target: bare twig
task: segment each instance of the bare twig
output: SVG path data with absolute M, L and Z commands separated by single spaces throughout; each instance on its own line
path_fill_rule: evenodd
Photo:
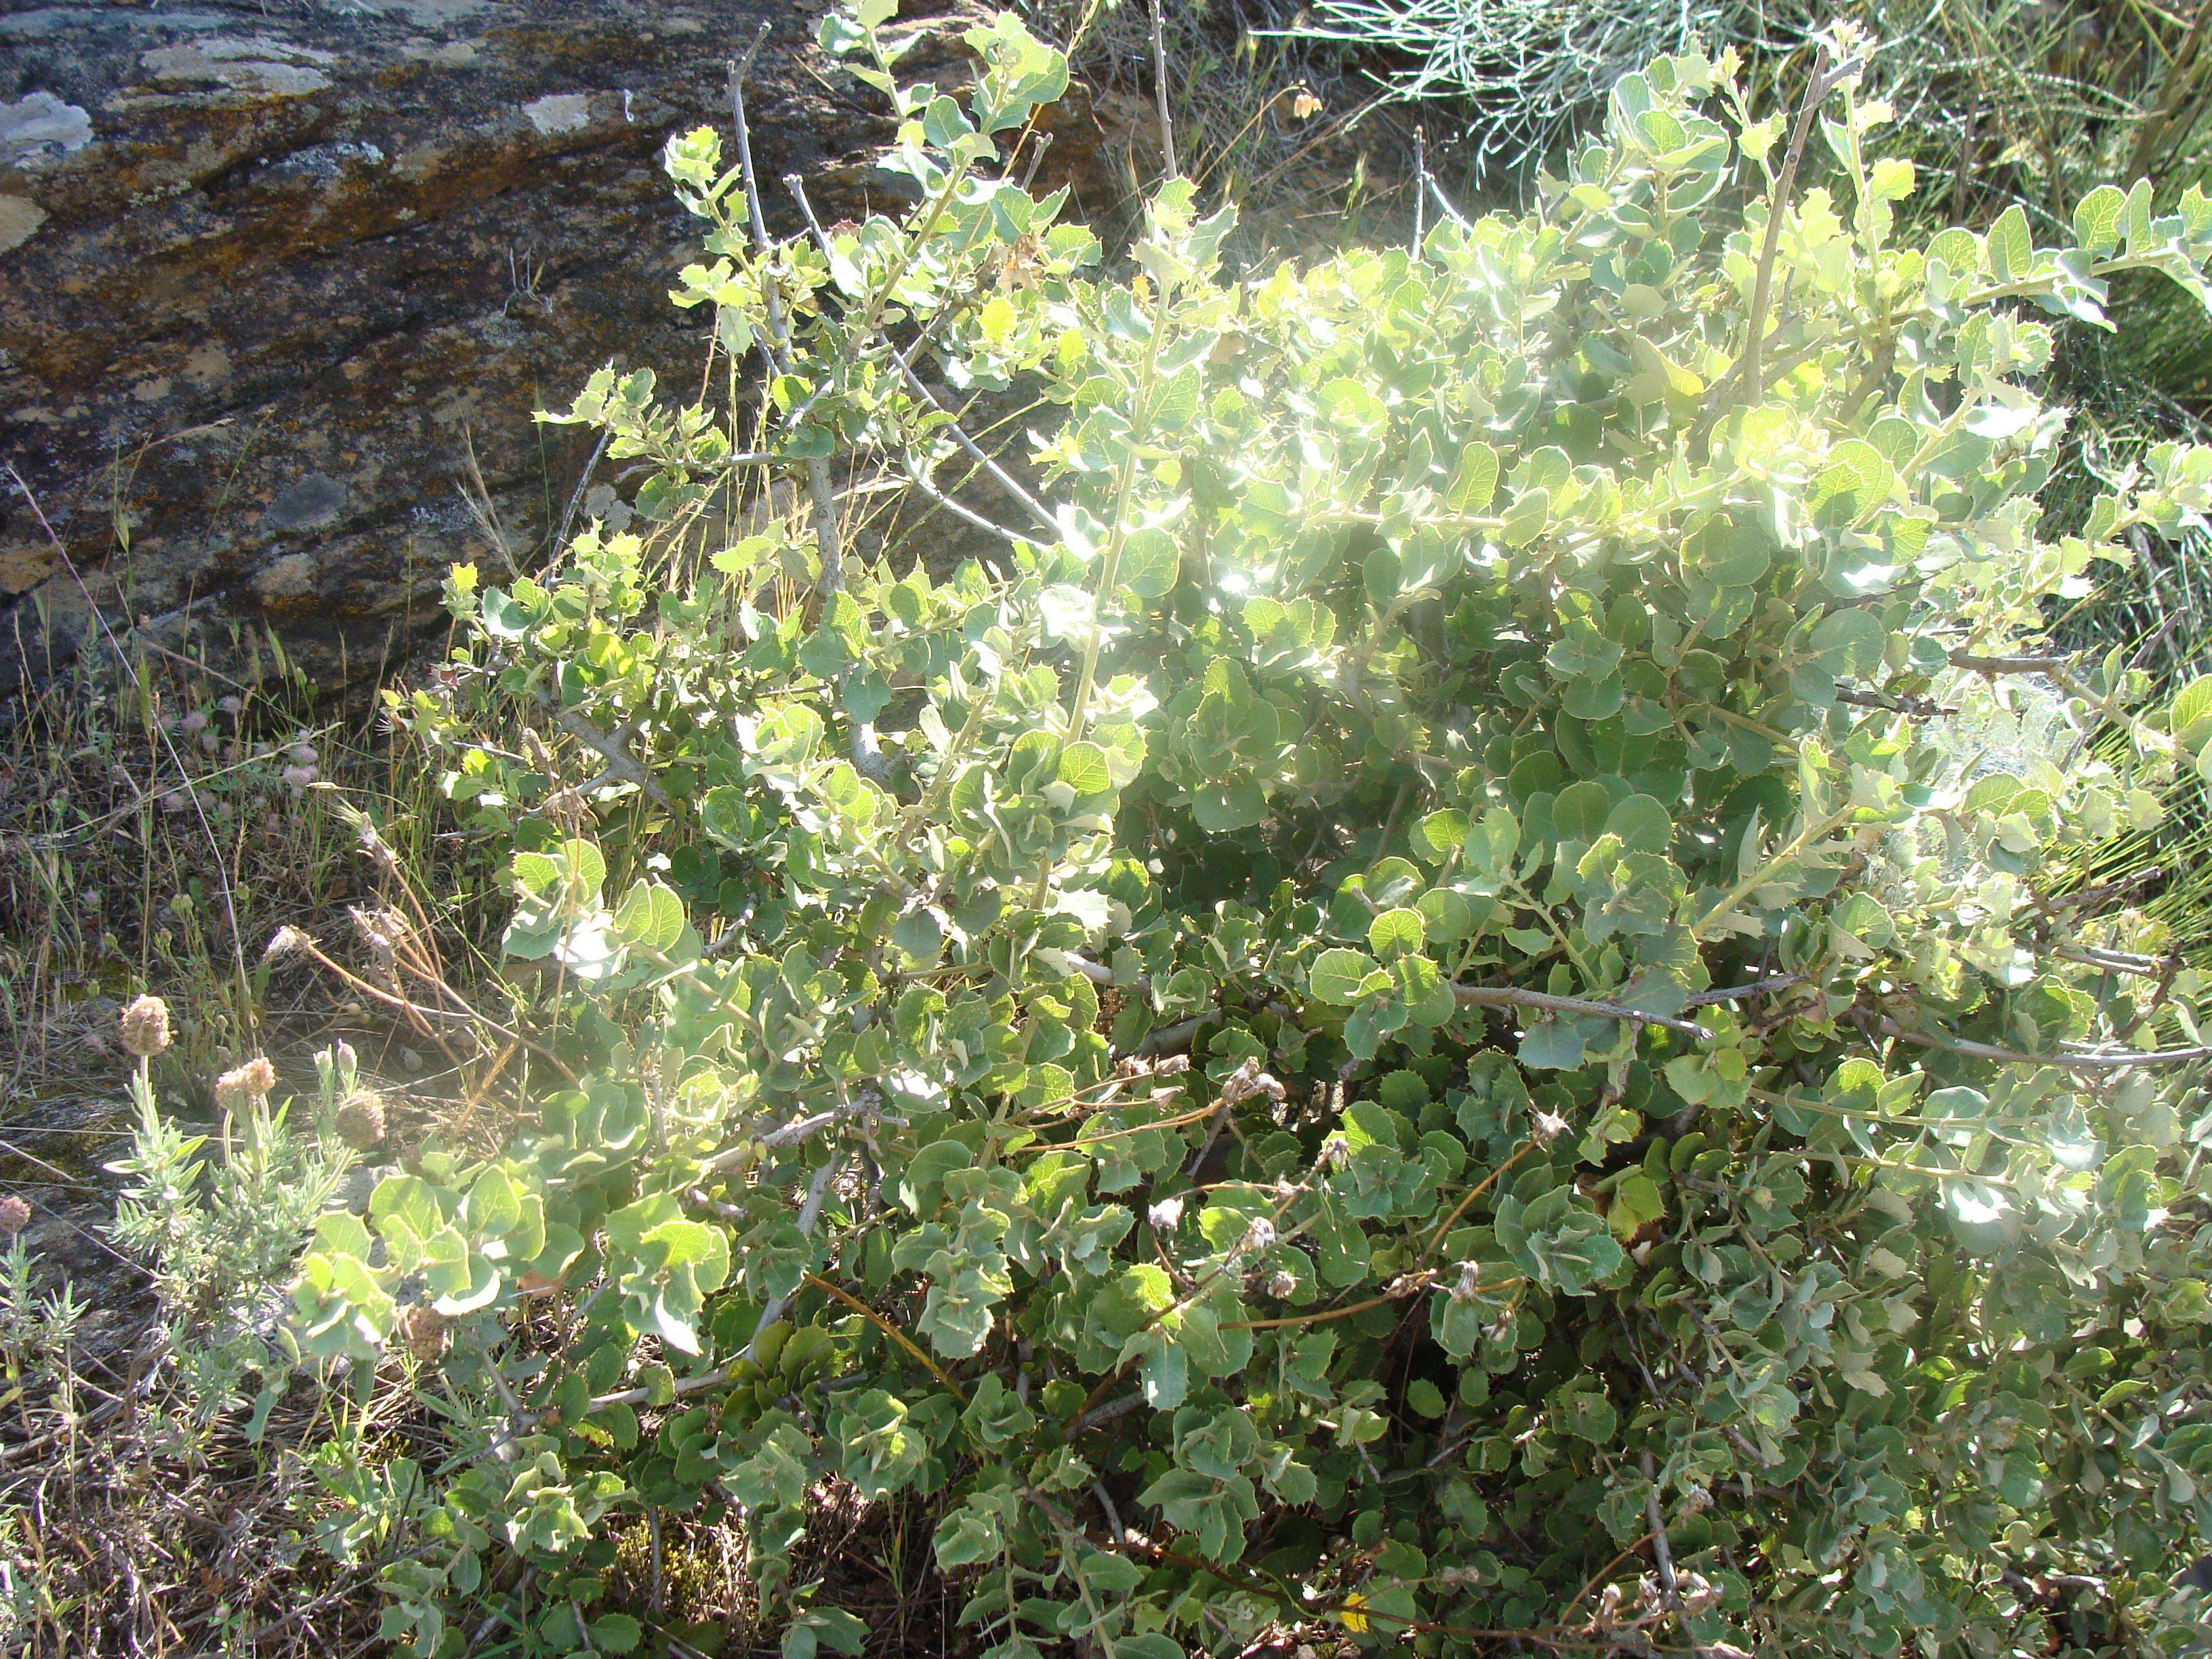
M 1691 995 L 1685 1006 L 1689 1009 L 1742 1000 L 1809 982 L 1809 975 L 1798 973 L 1784 973 L 1768 976 L 1735 987 L 1713 989 Z
M 2073 659 L 2069 655 L 1983 656 L 1962 650 L 1950 651 L 1948 659 L 1952 666 L 1987 676 L 2051 674 L 2069 669 Z
M 1424 179 L 1426 191 L 1442 212 L 1455 224 L 1464 228 L 1471 226 L 1471 221 L 1448 197 L 1437 179 L 1431 174 Z
M 1704 1042 L 1712 1041 L 1715 1034 L 1708 1028 L 1692 1021 L 1640 1011 L 1620 1003 L 1553 995 L 1512 987 L 1483 987 L 1456 985 L 1453 988 L 1462 1005 L 1486 1007 L 1513 1007 L 1554 1014 L 1569 1014 L 1611 1018 L 1662 1027 Z
M 1055 539 L 1060 534 L 1057 521 L 1050 511 L 993 457 L 977 445 L 923 382 L 906 356 L 895 346 L 887 346 L 909 388 L 933 410 L 948 416 L 945 428 L 962 451 L 1028 513 L 1032 519 Z
M 1425 189 L 1428 175 L 1425 161 L 1425 128 L 1417 124 L 1414 135 L 1415 149 L 1415 178 L 1413 195 L 1413 224 L 1410 252 L 1415 259 L 1419 258 L 1425 231 Z
M 1839 686 L 1835 692 L 1836 701 L 1845 705 L 1888 712 L 1915 719 L 1929 719 L 1954 715 L 1958 711 L 1954 708 L 1943 706 L 1929 697 L 1898 695 Z
M 1887 1038 L 1968 1056 L 2009 1063 L 2094 1072 L 2119 1070 L 2136 1066 L 2190 1064 L 2212 1060 L 2212 1045 L 2159 1050 L 2089 1053 L 2063 1051 L 2039 1054 L 1903 1026 L 1885 1018 L 1869 1028 Z
M 906 355 L 887 339 L 884 345 L 910 389 L 933 411 L 947 416 L 945 429 L 961 449 L 1045 530 L 1057 538 L 1060 527 L 1052 513 L 967 433 L 924 383 Z M 835 254 L 827 233 L 814 210 L 799 174 L 787 174 L 784 181 L 799 207 L 814 240 L 826 257 Z M 925 484 L 926 492 L 969 521 L 1010 539 L 1020 539 Z
M 556 726 L 599 754 L 606 763 L 605 775 L 635 785 L 654 803 L 665 808 L 672 808 L 673 801 L 653 775 L 625 746 L 628 732 L 606 733 L 574 711 L 561 706 L 549 694 L 540 691 L 536 700 L 552 715 Z
M 2151 885 L 2162 879 L 2166 872 L 2161 866 L 2153 866 L 2123 878 L 2050 898 L 2036 896 L 2033 900 L 2036 908 L 2046 916 L 2054 916 L 2070 909 L 2094 908 L 2110 899 L 2123 897 L 2141 888 Z
M 1155 93 L 1166 175 L 1171 179 L 1180 177 L 1168 88 L 1169 82 L 1160 0 L 1151 0 L 1150 11 L 1152 41 L 1154 61 Z
M 1640 1469 L 1650 1485 L 1646 1492 L 1645 1513 L 1652 1540 L 1659 1582 L 1668 1606 L 1678 1610 L 1681 1601 L 1664 1518 L 1661 1507 L 1654 1461 L 1649 1450 L 1639 1453 Z
M 1772 280 L 1783 223 L 1814 121 L 1820 105 L 1861 65 L 1857 58 L 1839 64 L 1832 64 L 1827 44 L 1819 46 L 1814 70 L 1808 81 L 1785 154 L 1784 164 L 1768 202 L 1768 217 L 1748 313 L 1747 343 L 1735 374 L 1723 375 L 1714 385 L 1705 411 L 1708 418 L 1723 406 L 1723 393 L 1731 382 L 1741 382 L 1736 400 L 1748 406 L 1764 392 L 1761 362 Z
M 769 29 L 765 22 L 747 55 L 730 65 L 729 86 L 743 180 L 755 249 L 762 260 L 763 288 L 770 335 L 770 354 L 780 373 L 793 373 L 789 328 L 771 259 L 772 246 L 763 210 L 744 97 L 744 83 L 752 60 Z M 805 471 L 822 562 L 817 590 L 823 601 L 842 587 L 843 550 L 834 487 L 827 460 L 817 455 L 805 461 Z
M 908 465 L 906 473 L 908 482 L 932 502 L 975 528 L 1014 546 L 1033 539 L 1000 525 L 965 505 L 934 483 L 918 465 Z M 1011 574 L 994 563 L 1002 576 Z

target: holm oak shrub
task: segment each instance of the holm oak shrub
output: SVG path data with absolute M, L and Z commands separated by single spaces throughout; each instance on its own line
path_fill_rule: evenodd
M 1905 244 L 1892 215 L 1915 186 L 1838 37 L 1802 116 L 1747 108 L 1733 58 L 1668 58 L 1619 84 L 1603 128 L 1527 213 L 1437 222 L 1419 244 L 1237 274 L 1186 180 L 1162 183 L 1124 259 L 1024 186 L 1038 112 L 1065 89 L 1065 62 L 1010 17 L 971 30 L 978 74 L 961 96 L 900 82 L 886 0 L 829 21 L 822 43 L 901 118 L 882 164 L 900 207 L 832 228 L 792 185 L 793 237 L 767 234 L 742 123 L 675 137 L 665 162 L 705 240 L 672 296 L 714 328 L 702 402 L 602 371 L 568 411 L 639 483 L 623 526 L 592 523 L 535 579 L 451 577 L 457 652 L 395 711 L 451 757 L 446 793 L 511 872 L 535 1119 L 498 1158 L 429 1154 L 320 1226 L 295 1298 L 298 1341 L 328 1363 L 429 1355 L 452 1455 L 423 1462 L 386 1631 L 436 1656 L 494 1630 L 511 1651 L 625 1653 L 662 1638 L 605 1589 L 622 1513 L 729 1515 L 787 1656 L 861 1650 L 867 1615 L 793 1565 L 814 1492 L 923 1514 L 978 1650 L 1152 1659 L 1249 1651 L 1272 1631 L 1378 1650 L 1887 1655 L 2171 1651 L 2195 1616 L 2174 1576 L 2212 1533 L 2207 1218 L 2194 976 L 2154 927 L 2071 873 L 2103 839 L 2147 823 L 2212 736 L 2212 684 L 2151 709 L 2123 651 L 2081 660 L 2040 644 L 2045 620 L 2146 536 L 2173 536 L 2212 507 L 2212 450 L 2163 447 L 2069 527 L 2038 509 L 2068 416 L 2038 393 L 2062 318 L 2102 325 L 2112 285 L 2150 270 L 2205 295 L 2212 201 L 2101 188 L 2051 243 L 2021 214 Z

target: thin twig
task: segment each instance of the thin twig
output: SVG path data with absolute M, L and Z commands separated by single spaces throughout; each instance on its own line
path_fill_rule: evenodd
M 1463 1006 L 1500 1008 L 1515 1007 L 1555 1014 L 1567 1014 L 1606 1018 L 1662 1027 L 1704 1042 L 1715 1040 L 1711 1030 L 1694 1022 L 1638 1010 L 1623 1004 L 1573 997 L 1557 996 L 1511 987 L 1482 987 L 1458 985 L 1452 988 Z
M 1940 704 L 1928 697 L 1890 694 L 1838 685 L 1835 693 L 1836 701 L 1845 705 L 1888 712 L 1915 719 L 1929 719 L 1954 715 L 1958 709 Z
M 1425 189 L 1428 175 L 1425 161 L 1425 127 L 1417 124 L 1415 131 L 1415 182 L 1413 194 L 1413 226 L 1410 252 L 1414 259 L 1419 258 L 1425 231 Z
M 1748 313 L 1747 342 L 1735 374 L 1720 377 L 1709 396 L 1705 412 L 1708 417 L 1723 405 L 1723 391 L 1732 380 L 1741 384 L 1735 401 L 1747 407 L 1756 402 L 1763 392 L 1760 362 L 1783 222 L 1817 111 L 1828 97 L 1858 66 L 1858 59 L 1832 67 L 1827 44 L 1819 46 L 1815 64 L 1790 139 L 1782 171 L 1769 198 L 1767 222 Z
M 635 785 L 659 806 L 673 809 L 673 800 L 651 773 L 624 745 L 624 735 L 605 733 L 574 711 L 560 706 L 550 695 L 541 690 L 537 695 L 537 702 L 551 714 L 556 726 L 600 755 L 606 763 L 606 775 Z
M 1172 179 L 1180 177 L 1168 89 L 1169 82 L 1160 0 L 1150 0 L 1150 18 L 1155 76 L 1155 91 L 1166 175 Z
M 1045 530 L 1057 538 L 1060 526 L 1052 513 L 967 433 L 925 384 L 905 354 L 886 338 L 884 345 L 910 389 L 933 411 L 947 416 L 945 428 L 961 449 Z M 796 173 L 785 175 L 785 183 L 799 207 L 812 237 L 826 257 L 834 257 L 834 250 L 805 190 L 803 179 Z M 1013 541 L 1020 538 L 928 488 L 928 493 L 971 522 Z
M 1809 982 L 1810 976 L 1801 973 L 1785 973 L 1772 975 L 1731 988 L 1711 989 L 1689 997 L 1685 1007 L 1693 1008 L 1741 1000 L 1769 994 Z
M 773 248 L 763 215 L 744 97 L 744 81 L 769 27 L 765 21 L 746 56 L 730 65 L 729 85 L 743 181 L 755 249 L 762 262 L 762 285 L 769 330 L 771 356 L 780 373 L 792 374 L 791 337 L 771 258 Z M 833 483 L 826 459 L 817 456 L 805 460 L 805 471 L 822 562 L 817 590 L 823 602 L 842 587 L 843 551 Z
M 2212 1045 L 2159 1050 L 2089 1053 L 2060 1052 L 2039 1054 L 1905 1027 L 1884 1018 L 1872 1028 L 1891 1039 L 1968 1056 L 2009 1063 L 2095 1072 L 2123 1069 L 2134 1066 L 2188 1064 L 2212 1060 Z
M 1953 650 L 1948 658 L 1952 666 L 1991 677 L 2004 675 L 2049 675 L 2069 669 L 2073 660 L 2069 655 L 1983 656 L 1962 650 Z
M 1640 1469 L 1647 1481 L 1651 1483 L 1646 1492 L 1645 1513 L 1652 1540 L 1659 1583 L 1668 1607 L 1680 1609 L 1680 1597 L 1664 1519 L 1661 1508 L 1653 1457 L 1647 1449 L 1639 1453 Z
M 805 1281 L 864 1316 L 934 1376 L 965 1407 L 969 1401 L 966 1395 L 949 1372 L 881 1313 L 833 1282 L 809 1270 L 803 1274 Z

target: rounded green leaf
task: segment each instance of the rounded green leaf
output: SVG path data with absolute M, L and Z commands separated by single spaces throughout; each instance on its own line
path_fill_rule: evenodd
M 1420 912 L 1410 908 L 1401 907 L 1387 910 L 1374 918 L 1369 931 L 1370 946 L 1378 958 L 1387 961 L 1420 951 L 1425 947 L 1425 930 Z
M 1060 754 L 1058 769 L 1058 779 L 1073 789 L 1079 798 L 1105 793 L 1113 787 L 1106 752 L 1097 744 L 1085 740 L 1069 744 Z
M 1655 797 L 1639 793 L 1630 796 L 1613 807 L 1605 821 L 1604 830 L 1620 836 L 1626 851 L 1664 854 L 1674 836 L 1674 824 L 1664 805 Z
M 1569 786 L 1559 793 L 1553 806 L 1553 823 L 1561 838 L 1589 842 L 1595 841 L 1604 831 L 1612 810 L 1612 797 L 1603 785 L 1591 780 Z
M 1321 1001 L 1345 1006 L 1358 1000 L 1366 978 L 1376 969 L 1376 963 L 1365 952 L 1342 947 L 1326 950 L 1317 957 L 1309 972 L 1309 988 L 1312 995 Z

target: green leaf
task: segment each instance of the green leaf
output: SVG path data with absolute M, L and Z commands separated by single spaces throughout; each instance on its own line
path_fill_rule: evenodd
M 1662 803 L 1648 794 L 1632 794 L 1613 807 L 1604 822 L 1603 831 L 1619 836 L 1626 852 L 1664 854 L 1674 837 L 1674 824 Z
M 1869 675 L 1881 668 L 1885 661 L 1888 636 L 1877 619 L 1863 608 L 1832 611 L 1814 628 L 1810 644 L 1823 673 L 1838 678 Z
M 1334 948 L 1322 951 L 1309 970 L 1310 994 L 1321 1001 L 1341 1006 L 1352 1004 L 1360 999 L 1364 984 L 1377 967 L 1374 960 L 1364 952 L 1346 948 Z
M 1626 1242 L 1647 1224 L 1659 1219 L 1664 1214 L 1664 1202 L 1657 1186 L 1642 1171 L 1631 1171 L 1615 1188 L 1607 1214 L 1607 1224 L 1615 1237 Z
M 1121 548 L 1116 578 L 1116 590 L 1124 596 L 1140 602 L 1164 598 L 1175 587 L 1181 568 L 1182 551 L 1172 536 L 1163 528 L 1149 527 L 1129 532 Z
M 1382 912 L 1373 919 L 1369 932 L 1369 946 L 1376 957 L 1386 962 L 1399 957 L 1419 953 L 1426 944 L 1425 926 L 1420 914 L 1413 908 L 1401 907 Z
M 2010 283 L 2026 276 L 2034 263 L 2034 249 L 2025 210 L 2016 202 L 2002 214 L 1987 233 L 1986 244 L 1990 273 L 1999 283 Z
M 1871 444 L 1855 438 L 1838 444 L 1814 483 L 1811 503 L 1816 507 L 1841 497 L 1853 514 L 1862 514 L 1888 499 L 1895 483 L 1895 473 L 1888 459 Z
M 605 1653 L 617 1655 L 628 1654 L 638 1647 L 642 1639 L 642 1628 L 635 1618 L 618 1613 L 609 1613 L 599 1616 L 591 1622 L 591 1635 L 592 1646 Z
M 683 934 L 686 921 L 682 900 L 671 887 L 654 878 L 644 878 L 633 884 L 617 908 L 614 918 L 616 931 L 630 946 L 663 956 L 673 951 Z
M 1069 744 L 1062 750 L 1058 765 L 1058 779 L 1073 789 L 1079 798 L 1104 794 L 1112 788 L 1112 779 L 1105 750 L 1097 744 L 1085 740 Z
M 1472 878 L 1471 889 L 1480 896 L 1495 896 L 1512 878 L 1514 857 L 1519 845 L 1520 826 L 1513 813 L 1504 807 L 1491 807 L 1467 830 L 1462 848 Z
M 2203 728 L 2203 723 L 2212 719 L 2212 674 L 2191 679 L 2175 696 L 2170 711 L 2170 727 L 2175 738 L 2191 748 L 2204 743 L 2212 733 Z
M 2092 254 L 2102 258 L 2118 248 L 2127 198 L 2124 192 L 2112 185 L 2100 185 L 2081 199 L 2074 210 L 2072 222 L 2076 244 Z
M 1455 513 L 1471 515 L 1482 514 L 1492 502 L 1500 474 L 1500 463 L 1497 451 L 1486 442 L 1476 440 L 1464 446 L 1457 471 L 1446 495 L 1446 505 Z

